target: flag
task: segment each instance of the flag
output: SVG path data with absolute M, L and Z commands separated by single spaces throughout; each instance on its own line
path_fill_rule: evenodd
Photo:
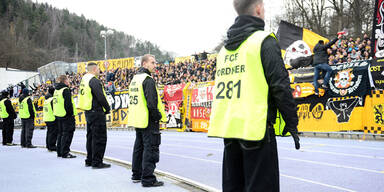
M 376 0 L 374 11 L 373 21 L 372 36 L 372 43 L 373 47 L 371 48 L 372 50 L 372 55 L 374 59 L 380 59 L 380 60 L 384 58 L 384 8 L 384 0 Z
M 280 46 L 282 51 L 282 55 L 284 59 L 285 64 L 291 66 L 290 61 L 298 58 L 312 55 L 313 49 L 316 44 L 317 44 L 319 40 L 323 40 L 325 43 L 329 41 L 328 39 L 321 36 L 307 29 L 299 27 L 291 23 L 285 21 L 281 21 L 278 28 L 277 37 Z

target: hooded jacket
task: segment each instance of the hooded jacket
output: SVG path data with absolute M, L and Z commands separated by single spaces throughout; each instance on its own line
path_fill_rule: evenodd
M 73 115 L 73 109 L 72 98 L 71 92 L 67 85 L 66 85 L 63 83 L 58 83 L 57 85 L 56 83 L 55 90 L 57 90 L 57 91 L 63 88 L 67 87 L 69 89 L 65 89 L 63 92 L 64 104 L 64 108 L 66 112 L 66 115 L 63 117 L 56 117 L 59 118 L 65 118 L 72 117 Z
M 325 44 L 317 43 L 315 46 L 313 50 L 314 51 L 313 66 L 315 66 L 319 64 L 328 64 L 328 58 L 329 56 L 327 52 L 327 49 L 331 47 L 338 39 L 337 37 L 330 42 L 324 45 Z
M 276 39 L 270 36 L 263 41 L 261 48 L 261 60 L 266 80 L 269 88 L 268 99 L 267 123 L 271 125 L 275 123 L 277 108 L 280 111 L 288 129 L 296 129 L 298 122 L 297 111 L 297 107 L 292 95 L 290 88 L 289 76 L 281 56 L 281 50 Z M 228 50 L 235 50 L 251 35 L 255 32 L 264 29 L 265 22 L 260 18 L 248 15 L 239 15 L 236 19 L 234 24 L 229 29 L 227 33 L 227 39 L 224 44 L 225 48 Z

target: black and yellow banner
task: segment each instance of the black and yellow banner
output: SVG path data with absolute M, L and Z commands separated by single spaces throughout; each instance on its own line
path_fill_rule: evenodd
M 299 27 L 291 23 L 285 21 L 281 21 L 279 25 L 278 31 L 276 35 L 280 46 L 282 51 L 282 55 L 284 59 L 285 63 L 290 65 L 290 60 L 295 59 L 302 57 L 307 57 L 312 55 L 313 50 L 314 46 L 318 43 L 319 40 L 323 40 L 324 42 L 328 42 L 328 39 L 317 34 L 307 29 Z

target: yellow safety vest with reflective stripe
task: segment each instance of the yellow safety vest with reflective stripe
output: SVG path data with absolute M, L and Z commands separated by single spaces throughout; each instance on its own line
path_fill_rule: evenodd
M 0 101 L 0 118 L 8 118 L 9 116 L 9 115 L 6 109 L 5 102 L 7 99 L 8 98 L 4 98 L 4 99 Z
M 51 122 L 55 121 L 55 118 L 51 104 L 51 102 L 53 99 L 53 97 L 49 98 L 44 100 L 43 111 L 43 121 L 46 122 Z
M 67 87 L 65 87 L 59 90 L 55 90 L 54 92 L 53 101 L 53 111 L 54 115 L 58 117 L 62 117 L 66 116 L 66 112 L 65 108 L 64 103 L 63 91 L 66 89 L 70 89 Z M 73 115 L 76 116 L 77 114 L 76 106 L 74 102 L 73 98 L 71 95 L 71 100 L 73 107 Z
M 83 76 L 83 77 L 80 84 L 80 89 L 78 99 L 78 108 L 87 111 L 92 109 L 92 103 L 93 97 L 91 92 L 91 88 L 89 85 L 90 80 L 94 77 L 95 77 L 95 75 L 88 73 Z M 106 95 L 103 85 L 102 87 L 104 96 L 106 97 Z M 103 110 L 106 111 L 106 108 L 105 110 L 103 106 Z
M 217 57 L 217 69 L 215 79 L 215 86 L 213 92 L 215 93 L 210 120 L 210 125 L 208 131 L 208 136 L 213 137 L 228 138 L 232 138 L 253 141 L 259 141 L 264 138 L 267 124 L 268 98 L 268 86 L 265 77 L 260 54 L 262 42 L 269 36 L 275 37 L 273 33 L 269 33 L 262 31 L 257 31 L 251 35 L 248 39 L 243 42 L 237 50 L 228 50 L 223 47 Z
M 128 122 L 128 126 L 131 126 L 137 128 L 147 128 L 149 119 L 149 113 L 147 105 L 147 102 L 144 95 L 143 84 L 144 80 L 148 77 L 152 78 L 152 77 L 145 73 L 141 73 L 134 76 L 130 84 L 129 89 L 129 95 Z M 164 108 L 165 108 L 162 102 L 158 91 L 156 87 L 156 89 L 158 97 L 158 103 L 157 107 L 163 117 L 159 121 L 165 122 L 167 121 Z
M 19 106 L 19 114 L 20 118 L 25 119 L 26 119 L 30 118 L 31 114 L 29 113 L 29 109 L 27 101 L 32 97 L 29 96 L 25 98 L 24 99 L 20 104 L 20 99 L 18 104 Z M 35 106 L 32 104 L 33 110 L 36 115 L 36 113 Z M 30 101 L 32 102 L 32 100 Z

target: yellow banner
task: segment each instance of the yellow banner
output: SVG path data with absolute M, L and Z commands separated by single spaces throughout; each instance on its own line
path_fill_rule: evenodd
M 81 62 L 77 63 L 77 67 L 78 73 L 82 73 L 86 72 L 86 64 L 90 62 L 93 62 L 97 64 L 102 72 L 103 72 L 107 69 L 105 68 L 108 67 L 107 70 L 111 70 L 112 69 L 114 70 L 118 68 L 122 69 L 125 68 L 133 68 L 134 66 L 134 57 L 128 57 L 130 58 L 114 59 L 106 60 L 91 61 L 85 62 Z
M 43 111 L 36 111 L 36 115 L 34 121 L 34 125 L 37 127 L 41 127 L 46 126 L 45 122 L 43 120 Z
M 184 57 L 175 57 L 175 64 L 181 63 L 184 62 L 193 62 L 194 61 L 194 57 L 192 56 L 186 56 Z

